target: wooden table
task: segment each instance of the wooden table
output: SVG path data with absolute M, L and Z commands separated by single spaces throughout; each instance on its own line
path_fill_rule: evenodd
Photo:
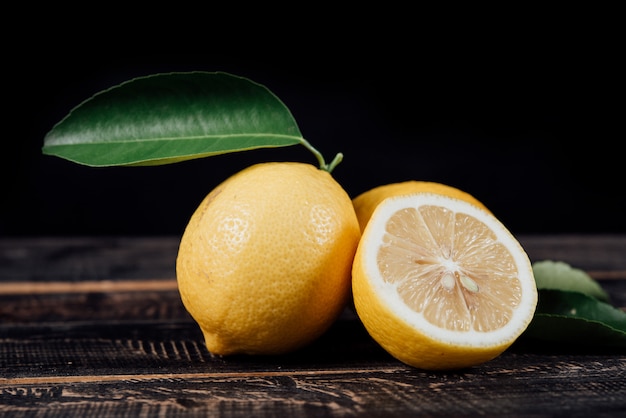
M 135 416 L 306 417 L 503 416 L 540 417 L 556 416 L 581 417 L 626 416 L 626 353 L 620 350 L 549 346 L 522 339 L 496 359 L 479 366 L 452 372 L 431 372 L 414 369 L 393 359 L 373 342 L 349 309 L 326 335 L 309 347 L 291 355 L 266 358 L 213 358 L 204 347 L 201 332 L 180 303 L 175 280 L 175 261 L 178 237 L 79 237 L 75 238 L 0 238 L 0 416 Z M 547 259 L 562 260 L 587 271 L 610 293 L 616 306 L 626 307 L 626 236 L 571 236 L 519 236 L 532 261 Z

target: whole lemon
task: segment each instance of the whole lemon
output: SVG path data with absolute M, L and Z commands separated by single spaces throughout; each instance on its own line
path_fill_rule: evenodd
M 199 325 L 205 338 L 207 349 L 214 355 L 246 354 L 267 355 L 291 352 L 312 342 L 324 333 L 340 315 L 350 296 L 352 262 L 360 237 L 360 229 L 350 197 L 328 172 L 309 164 L 293 162 L 272 162 L 253 165 L 231 176 L 209 193 L 193 214 L 181 238 L 176 267 L 178 285 L 183 305 Z

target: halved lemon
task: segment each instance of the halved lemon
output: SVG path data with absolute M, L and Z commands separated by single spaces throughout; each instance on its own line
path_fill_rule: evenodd
M 378 205 L 364 230 L 353 263 L 353 295 L 356 312 L 370 335 L 387 351 L 399 360 L 414 367 L 431 370 L 457 369 L 477 365 L 497 357 L 521 335 L 532 319 L 537 303 L 537 291 L 530 260 L 520 243 L 492 213 L 464 200 L 432 193 L 416 193 L 387 198 Z

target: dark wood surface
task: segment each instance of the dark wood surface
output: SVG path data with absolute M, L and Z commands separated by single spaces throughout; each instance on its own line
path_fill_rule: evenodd
M 176 237 L 149 237 L 115 238 L 0 238 L 0 416 L 20 417 L 25 416 L 134 416 L 307 417 L 503 416 L 524 417 L 581 417 L 626 416 L 626 353 L 617 349 L 601 349 L 590 346 L 553 346 L 522 338 L 496 359 L 479 366 L 452 372 L 430 372 L 411 368 L 390 357 L 372 341 L 349 308 L 328 332 L 308 348 L 286 356 L 214 358 L 206 350 L 199 329 L 180 303 L 175 280 Z M 626 307 L 626 236 L 564 236 L 518 236 L 533 262 L 545 259 L 561 260 L 588 272 L 608 291 L 615 306 Z

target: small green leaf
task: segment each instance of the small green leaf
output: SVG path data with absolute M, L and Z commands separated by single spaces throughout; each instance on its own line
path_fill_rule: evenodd
M 555 343 L 569 343 L 580 346 L 595 346 L 626 347 L 626 313 L 591 296 L 576 292 L 550 289 L 539 290 L 539 300 L 535 316 L 522 336 Z
M 44 140 L 43 153 L 67 159 L 74 162 L 91 166 L 144 165 L 160 165 L 220 154 L 266 147 L 279 147 L 300 144 L 304 141 L 293 116 L 284 104 L 265 87 L 244 78 L 220 72 L 190 72 L 157 74 L 133 79 L 99 93 L 77 106 L 47 134 Z
M 565 262 L 559 261 L 544 260 L 533 263 L 533 270 L 537 287 L 539 289 L 552 289 L 578 292 L 587 295 L 591 296 L 601 301 L 608 302 L 610 297 L 595 280 L 582 270 L 574 268 Z

